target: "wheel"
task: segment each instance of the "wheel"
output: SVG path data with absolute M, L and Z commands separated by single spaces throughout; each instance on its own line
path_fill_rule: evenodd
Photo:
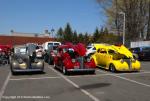
M 53 67 L 56 69 L 56 65 L 54 61 Z
M 68 73 L 67 69 L 64 67 L 66 66 L 62 66 L 62 70 L 64 75 L 67 75 Z
M 95 70 L 91 71 L 88 73 L 92 74 L 95 74 Z
M 114 64 L 110 64 L 109 69 L 111 72 L 115 73 L 116 72 L 116 68 L 115 68 Z

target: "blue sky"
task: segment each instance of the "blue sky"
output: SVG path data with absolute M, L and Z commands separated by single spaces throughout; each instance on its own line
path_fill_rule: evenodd
M 95 28 L 104 26 L 106 21 L 106 17 L 104 15 L 96 2 L 96 0 L 0 0 L 0 34 L 10 34 L 10 30 L 12 29 L 17 32 L 37 33 L 42 33 L 46 29 L 51 30 L 53 27 L 56 31 L 60 26 L 64 28 L 67 22 L 69 22 L 74 30 L 75 30 L 79 33 L 82 32 L 86 32 L 90 33 L 94 32 Z

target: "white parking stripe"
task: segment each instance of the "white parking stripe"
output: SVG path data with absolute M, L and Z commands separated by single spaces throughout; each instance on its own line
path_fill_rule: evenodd
M 52 70 L 59 75 L 65 80 L 69 83 L 73 85 L 75 87 L 79 89 L 80 89 L 80 91 L 84 93 L 84 94 L 88 96 L 94 101 L 100 101 L 100 100 L 91 94 L 87 91 L 79 87 L 79 85 L 78 85 L 63 75 L 52 68 L 48 67 L 48 68 Z
M 123 77 L 115 75 L 112 75 L 112 76 L 123 79 L 124 80 L 126 80 L 134 83 L 148 87 L 150 87 L 150 85 L 139 82 L 138 82 L 134 80 L 133 80 Z
M 27 80 L 34 80 L 47 79 L 52 79 L 61 78 L 59 77 L 42 77 L 38 78 L 23 78 L 15 79 L 11 79 L 9 80 L 14 81 Z
M 143 86 L 150 87 L 150 85 L 146 84 L 133 80 L 120 76 L 118 75 L 122 75 L 135 74 L 143 74 L 150 73 L 150 72 L 139 72 L 137 73 L 127 73 L 117 74 L 111 73 L 107 73 L 108 75 L 116 77 L 124 80 L 129 81 L 133 83 L 135 83 Z M 99 72 L 101 72 L 100 69 Z M 102 72 L 103 72 L 103 71 L 102 70 Z
M 7 85 L 11 76 L 11 75 L 10 71 L 2 87 L 0 91 L 0 101 L 2 100 L 2 97 L 5 91 Z

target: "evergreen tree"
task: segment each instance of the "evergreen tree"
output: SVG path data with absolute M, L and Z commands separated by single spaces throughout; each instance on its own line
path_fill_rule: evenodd
M 93 35 L 93 42 L 97 42 L 99 37 L 99 31 L 97 27 Z
M 80 33 L 78 37 L 78 42 L 82 43 L 84 39 L 84 37 L 82 33 Z
M 57 37 L 59 38 L 63 38 L 63 29 L 60 27 L 57 32 Z
M 88 45 L 89 43 L 89 37 L 87 31 L 84 36 L 84 44 Z
M 77 43 L 78 42 L 78 38 L 77 33 L 75 30 L 73 33 L 73 38 L 72 36 L 73 43 Z
M 68 42 L 72 42 L 72 40 L 73 34 L 72 29 L 69 23 L 68 22 L 64 30 L 64 40 Z

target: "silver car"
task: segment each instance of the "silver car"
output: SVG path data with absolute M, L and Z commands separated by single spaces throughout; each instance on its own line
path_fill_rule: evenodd
M 28 44 L 26 45 L 22 45 L 14 46 L 13 50 L 12 51 L 12 55 L 10 57 L 10 66 L 12 74 L 15 74 L 17 72 L 26 72 L 39 71 L 43 72 L 44 70 L 44 62 L 43 60 L 38 58 L 36 55 L 36 45 L 32 44 Z

